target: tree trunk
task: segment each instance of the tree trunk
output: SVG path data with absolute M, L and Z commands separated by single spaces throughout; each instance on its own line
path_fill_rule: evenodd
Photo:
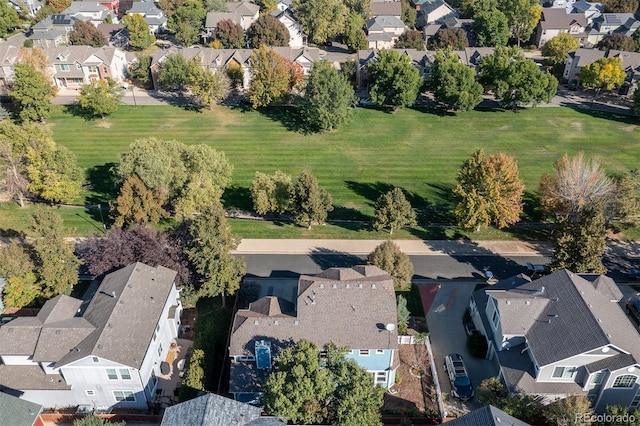
M 21 208 L 23 208 L 25 207 L 23 194 L 22 193 L 20 190 L 17 195 L 18 195 L 18 201 Z
M 312 221 L 310 220 L 308 224 L 308 228 L 306 229 L 311 230 L 312 228 Z
M 476 232 L 480 232 L 481 230 L 481 225 L 480 224 L 476 225 L 475 233 Z

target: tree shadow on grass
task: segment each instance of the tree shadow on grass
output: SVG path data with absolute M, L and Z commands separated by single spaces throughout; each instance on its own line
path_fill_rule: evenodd
M 273 121 L 278 122 L 289 131 L 306 134 L 312 133 L 305 124 L 302 118 L 302 115 L 297 107 L 291 106 L 275 106 L 271 107 L 262 107 L 257 109 L 257 111 Z
M 345 220 L 352 221 L 367 222 L 364 226 L 368 226 L 368 224 L 372 219 L 370 216 L 364 214 L 356 209 L 343 206 L 332 206 L 335 208 L 328 214 L 332 220 Z
M 253 211 L 253 206 L 251 198 L 251 194 L 249 188 L 245 187 L 241 187 L 236 185 L 229 186 L 231 187 L 226 188 L 222 196 L 222 201 L 224 206 L 228 208 L 235 208 L 244 210 L 249 211 Z
M 86 198 L 86 207 L 85 211 L 93 220 L 107 225 L 112 222 L 109 213 L 109 207 L 110 203 L 117 198 L 118 188 L 115 175 L 113 174 L 112 169 L 115 163 L 108 163 L 95 166 L 87 170 L 87 175 L 89 195 Z
M 74 116 L 83 118 L 86 121 L 93 121 L 101 117 L 95 115 L 90 109 L 84 108 L 78 103 L 69 104 L 64 106 L 64 112 Z
M 621 111 L 619 112 L 605 111 L 594 109 L 573 107 L 569 106 L 575 111 L 587 115 L 594 118 L 603 119 L 614 121 L 629 125 L 638 125 L 638 117 L 634 115 L 629 114 L 629 111 L 627 107 L 623 107 L 612 105 L 607 105 L 605 107 Z M 593 107 L 599 108 L 601 104 L 597 104 Z M 584 103 L 588 105 L 588 102 Z

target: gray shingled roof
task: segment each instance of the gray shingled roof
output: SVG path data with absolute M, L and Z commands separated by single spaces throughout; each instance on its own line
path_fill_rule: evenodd
M 623 353 L 619 353 L 619 354 L 596 361 L 589 364 L 585 365 L 585 367 L 588 373 L 592 373 L 607 369 L 610 371 L 615 371 L 622 368 L 627 367 L 634 364 L 635 360 L 633 356 L 629 354 Z
M 529 424 L 518 419 L 491 405 L 490 405 L 470 411 L 469 413 L 446 423 L 450 426 L 522 426 L 529 426 Z
M 147 15 L 162 15 L 162 10 L 157 7 L 154 2 L 150 1 L 136 1 L 138 2 L 133 2 L 132 6 L 127 12 L 127 14 L 133 14 L 138 13 L 144 16 Z
M 4 389 L 21 390 L 68 390 L 72 387 L 67 385 L 63 378 L 60 374 L 46 374 L 39 365 L 0 365 L 0 390 Z
M 540 21 L 540 25 L 542 29 L 563 29 L 568 30 L 570 25 L 575 23 L 584 28 L 588 23 L 583 13 L 573 13 L 567 14 L 565 9 L 555 8 L 543 8 L 542 17 Z
M 372 17 L 385 15 L 390 16 L 401 16 L 401 1 L 385 1 L 383 2 L 372 2 L 370 5 L 370 15 Z
M 261 409 L 248 404 L 243 403 L 215 394 L 210 393 L 193 399 L 167 408 L 164 413 L 161 426 L 181 426 L 185 425 L 194 426 L 237 426 L 246 425 L 249 421 L 260 418 L 261 413 Z
M 246 1 L 239 2 L 227 2 L 227 11 L 232 12 L 238 13 L 243 16 L 253 16 L 259 13 L 260 8 L 257 4 Z
M 0 391 L 0 426 L 32 426 L 38 417 L 39 414 L 42 410 L 42 406 L 16 397 Z
M 230 356 L 253 353 L 253 338 L 270 339 L 281 342 L 308 340 L 321 347 L 330 342 L 343 346 L 361 349 L 397 349 L 397 339 L 389 337 L 388 332 L 381 332 L 380 324 L 396 324 L 397 320 L 395 296 L 393 282 L 387 273 L 376 267 L 370 266 L 357 266 L 352 269 L 344 268 L 332 268 L 317 276 L 301 276 L 299 280 L 296 316 L 278 314 L 274 317 L 248 309 L 242 309 L 237 312 L 234 320 L 230 342 Z M 342 277 L 347 279 L 340 280 L 327 277 Z
M 405 24 L 398 18 L 394 16 L 376 16 L 366 21 L 365 26 L 368 31 L 383 31 L 389 28 L 406 28 Z

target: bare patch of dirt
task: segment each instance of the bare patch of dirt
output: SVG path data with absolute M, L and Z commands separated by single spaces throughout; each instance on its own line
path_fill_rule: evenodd
M 554 127 L 558 127 L 558 124 L 552 120 L 547 120 L 547 124 Z
M 500 127 L 499 126 L 498 130 L 502 130 L 503 131 L 508 130 L 512 127 L 508 125 L 505 125 Z
M 579 122 L 572 122 L 571 124 L 571 128 L 578 130 L 582 130 L 583 128 L 583 123 Z
M 107 121 L 103 120 L 101 120 L 95 125 L 98 127 L 105 128 L 109 128 L 111 127 L 111 123 Z
M 606 238 L 611 240 L 624 241 L 625 237 L 623 232 L 616 232 L 610 229 L 609 228 L 606 232 Z
M 630 126 L 622 127 L 621 126 L 621 130 L 628 132 L 632 132 L 639 126 L 635 125 L 628 125 Z

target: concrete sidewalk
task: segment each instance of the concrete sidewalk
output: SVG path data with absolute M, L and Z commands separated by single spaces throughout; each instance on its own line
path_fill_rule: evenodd
M 499 255 L 522 256 L 550 256 L 552 252 L 552 245 L 547 242 L 493 241 L 472 241 L 456 240 L 452 241 L 438 240 L 393 240 L 403 252 L 409 255 L 466 255 L 485 256 Z M 307 254 L 317 252 L 325 254 L 342 254 L 346 253 L 363 255 L 371 252 L 385 240 L 343 240 L 321 239 L 314 240 L 308 239 L 243 239 L 233 254 Z

